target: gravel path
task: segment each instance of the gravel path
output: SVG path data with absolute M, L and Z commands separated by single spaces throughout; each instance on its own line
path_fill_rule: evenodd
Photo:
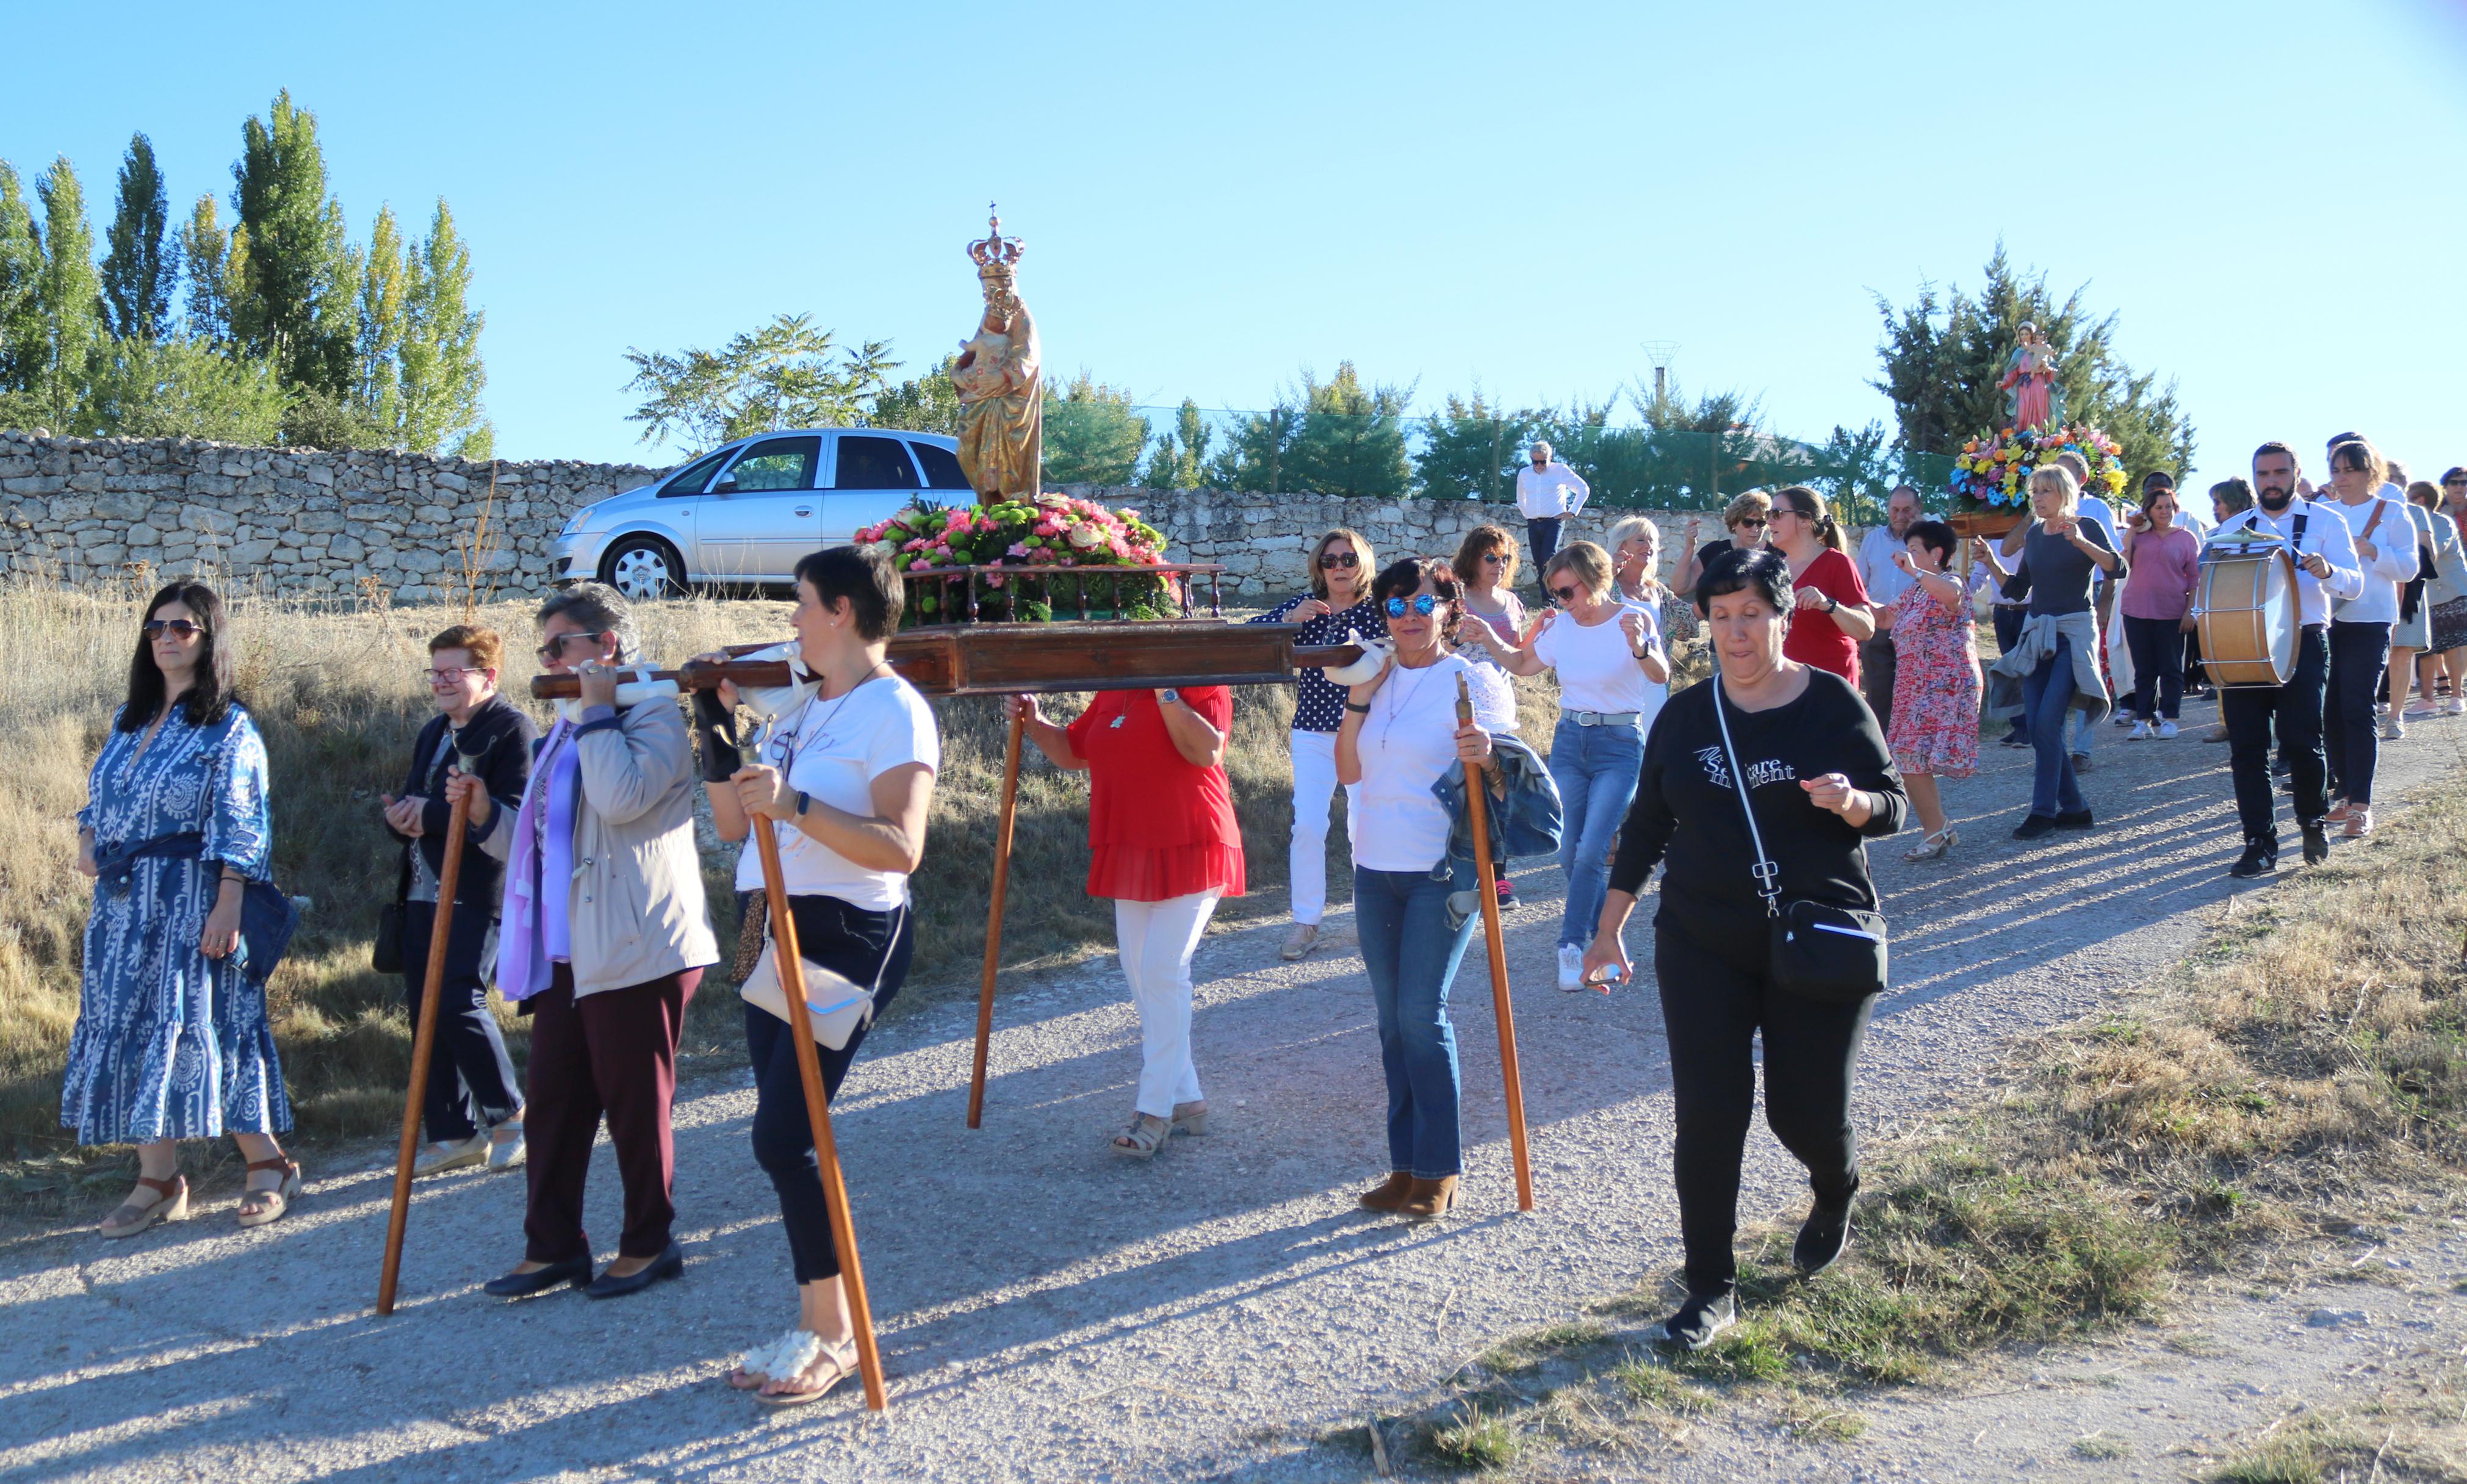
M 1220 1128 L 1143 1166 L 1107 1156 L 1102 1136 L 1128 1111 L 1137 1029 L 1117 974 L 1088 970 L 1006 986 L 984 1130 L 962 1128 L 972 1006 L 950 1002 L 891 1021 L 870 1044 L 837 1115 L 894 1405 L 886 1420 L 865 1414 L 856 1386 L 796 1413 L 763 1413 L 718 1380 L 734 1352 L 784 1327 L 791 1288 L 771 1194 L 745 1146 L 753 1097 L 741 1071 L 715 1071 L 681 1094 L 676 1130 L 686 1278 L 620 1304 L 560 1294 L 507 1306 L 475 1291 L 519 1254 L 520 1180 L 464 1173 L 419 1185 L 399 1313 L 372 1315 L 389 1181 L 373 1150 L 357 1174 L 319 1169 L 297 1214 L 264 1232 L 237 1232 L 230 1201 L 124 1246 L 75 1231 L 32 1233 L 0 1248 L 0 1474 L 66 1478 L 439 1479 L 1357 1479 L 1359 1460 L 1311 1444 L 1320 1432 L 1416 1394 L 1503 1336 L 1578 1314 L 1585 1302 L 1676 1265 L 1666 1069 L 1653 996 L 1560 995 L 1552 986 L 1557 872 L 1533 868 L 1508 931 L 1540 1208 L 1514 1212 L 1488 986 L 1477 955 L 1458 983 L 1469 1169 L 1460 1217 L 1420 1228 L 1362 1217 L 1351 1196 L 1384 1171 L 1383 1102 L 1368 993 L 1346 915 L 1331 916 L 1335 946 L 1298 966 L 1280 962 L 1268 926 L 1211 937 L 1201 954 L 1197 1057 Z M 2082 1014 L 2111 989 L 2165 970 L 2232 889 L 2222 869 L 2236 846 L 2223 748 L 2194 741 L 2213 708 L 2193 707 L 2180 741 L 2128 744 L 2111 728 L 2086 785 L 2101 827 L 2025 845 L 2005 838 L 2027 788 L 2027 753 L 1990 748 L 1980 777 L 1947 789 L 1965 840 L 1949 864 L 1905 866 L 1906 838 L 1875 852 L 1894 928 L 1897 990 L 1879 1010 L 1860 1083 L 1857 1117 L 1872 1135 L 1959 1098 L 2009 1038 Z M 2426 723 L 2383 753 L 2386 797 L 2453 775 L 2467 753 L 2467 720 Z M 1796 1213 L 1804 1196 L 1786 1156 L 1761 1132 L 1752 1142 L 1745 1219 Z M 594 1232 L 605 1246 L 617 1231 L 615 1173 L 604 1158 L 593 1190 Z

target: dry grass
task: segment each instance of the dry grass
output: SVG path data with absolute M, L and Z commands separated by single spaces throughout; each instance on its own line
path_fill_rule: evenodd
M 509 635 L 509 693 L 527 695 L 532 603 L 512 600 L 464 608 L 395 609 L 374 594 L 355 604 L 317 605 L 231 592 L 242 688 L 269 746 L 278 881 L 313 901 L 292 953 L 270 985 L 274 1024 L 303 1132 L 356 1136 L 389 1131 L 398 1120 L 410 1049 L 398 981 L 367 969 L 378 907 L 394 889 L 398 854 L 382 830 L 376 796 L 398 786 L 414 736 L 431 710 L 417 676 L 430 633 L 470 618 Z M 59 1073 L 74 1019 L 89 885 L 75 873 L 75 812 L 118 700 L 148 583 L 79 591 L 19 580 L 0 590 L 0 1158 L 21 1160 L 17 1188 L 56 1197 L 79 1172 L 57 1165 L 70 1141 L 56 1123 Z M 992 698 L 938 702 L 944 752 L 925 866 L 915 881 L 921 933 L 906 1006 L 971 991 L 980 965 L 1006 728 Z M 1007 968 L 1037 967 L 1111 951 L 1111 907 L 1086 897 L 1085 780 L 1043 766 L 1030 748 L 1023 772 L 1005 946 Z M 1217 921 L 1227 927 L 1283 913 L 1290 816 L 1289 691 L 1279 687 L 1239 688 L 1228 771 L 1249 854 L 1250 897 L 1226 902 Z M 641 612 L 646 654 L 665 659 L 784 634 L 785 603 L 698 599 L 646 605 Z M 721 1058 L 742 1052 L 733 995 L 715 979 L 695 1001 L 687 1050 Z M 734 938 L 734 850 L 705 832 L 706 881 L 724 949 Z M 1525 684 L 1527 734 L 1547 745 L 1551 688 Z M 1331 833 L 1331 894 L 1341 902 L 1350 891 L 1341 827 Z M 527 1046 L 524 1021 L 502 1016 L 518 1061 Z M 1074 715 L 1084 698 L 1062 698 L 1050 709 Z

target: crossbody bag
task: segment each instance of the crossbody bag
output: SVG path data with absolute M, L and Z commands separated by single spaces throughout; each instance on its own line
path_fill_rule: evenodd
M 1714 677 L 1712 699 L 1726 764 L 1744 813 L 1755 858 L 1750 868 L 1767 913 L 1771 973 L 1777 985 L 1804 997 L 1826 1001 L 1856 1002 L 1886 988 L 1888 968 L 1887 926 L 1882 914 L 1798 898 L 1784 900 L 1777 886 L 1779 865 L 1768 859 L 1728 726 L 1719 676 Z

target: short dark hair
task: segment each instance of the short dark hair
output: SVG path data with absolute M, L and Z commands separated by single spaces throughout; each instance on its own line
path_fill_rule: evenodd
M 818 600 L 827 609 L 845 598 L 850 603 L 858 635 L 870 642 L 885 640 L 897 629 L 904 607 L 904 582 L 887 555 L 858 546 L 840 546 L 813 552 L 801 559 L 794 570 L 795 579 L 811 586 Z
M 2175 489 L 2176 482 L 2174 476 L 2166 471 L 2154 469 L 2145 474 L 2140 482 L 2140 487 L 2147 493 L 2154 485 L 2171 490 Z
M 2251 483 L 2241 477 L 2230 477 L 2211 484 L 2208 491 L 2213 500 L 2225 506 L 2230 515 L 2240 513 L 2252 507 L 2254 497 Z
M 1931 519 L 1913 523 L 1906 532 L 1905 541 L 1919 540 L 1948 562 L 1957 548 L 1958 538 L 1951 525 L 1942 521 Z
M 1794 604 L 1794 588 L 1787 560 L 1778 552 L 1765 548 L 1732 549 L 1716 554 L 1709 564 L 1694 592 L 1700 614 L 1709 618 L 1710 599 L 1754 588 L 1777 613 L 1788 616 Z
M 1449 619 L 1439 624 L 1439 636 L 1443 648 L 1452 639 L 1457 618 L 1461 617 L 1461 584 L 1449 561 L 1439 558 L 1405 557 L 1380 570 L 1372 583 L 1371 599 L 1382 604 L 1382 618 L 1386 598 L 1412 596 L 1428 580 L 1436 595 L 1456 610 Z
M 2292 466 L 2301 470 L 2300 458 L 2292 447 L 2283 441 L 2273 439 L 2260 444 L 2254 451 L 2252 457 L 2253 463 L 2266 455 L 2282 454 L 2290 460 Z
M 181 696 L 181 709 L 190 726 L 204 727 L 220 722 L 238 699 L 234 692 L 236 647 L 227 641 L 225 604 L 205 583 L 183 579 L 167 584 L 152 596 L 144 613 L 144 621 L 150 621 L 162 608 L 175 602 L 186 606 L 202 629 L 202 647 L 190 688 Z M 141 629 L 129 669 L 126 698 L 116 726 L 123 731 L 137 731 L 151 724 L 163 709 L 167 687 L 165 678 L 153 656 L 151 643 Z
M 2345 443 L 2365 440 L 2362 435 L 2354 431 L 2347 431 L 2333 436 L 2326 441 L 2325 452 L 2334 450 Z

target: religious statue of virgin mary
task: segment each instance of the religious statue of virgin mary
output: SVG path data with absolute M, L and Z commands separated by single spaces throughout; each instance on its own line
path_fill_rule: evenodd
M 2005 410 L 2008 426 L 2019 431 L 2051 431 L 2063 426 L 2062 393 L 2056 383 L 2056 359 L 2051 348 L 2031 323 L 2020 326 L 2020 339 L 1998 384 L 2007 393 Z
M 962 347 L 950 373 L 961 406 L 959 461 L 982 503 L 1003 500 L 1035 501 L 1041 490 L 1041 439 L 1042 407 L 1041 351 L 1034 321 L 1015 292 L 1015 266 L 1025 247 L 1021 239 L 1002 237 L 998 214 L 991 219 L 989 237 L 969 244 L 968 253 L 978 266 L 985 306 L 978 330 Z

